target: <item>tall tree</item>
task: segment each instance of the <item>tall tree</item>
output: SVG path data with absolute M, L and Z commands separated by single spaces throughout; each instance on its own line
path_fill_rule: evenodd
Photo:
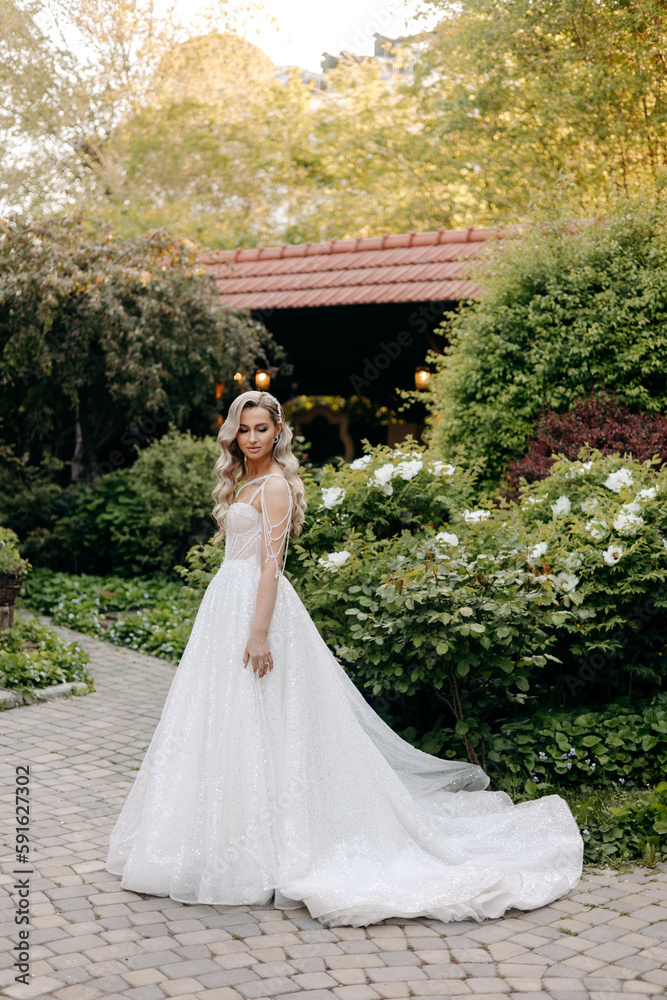
M 431 140 L 435 164 L 447 150 L 447 174 L 455 173 L 486 210 L 483 214 L 524 214 L 531 203 L 547 203 L 559 198 L 588 210 L 620 194 L 631 195 L 664 183 L 667 160 L 667 17 L 663 0 L 426 0 L 426 7 L 441 16 L 417 68 L 416 87 L 419 94 L 422 120 Z
M 246 316 L 220 306 L 213 292 L 213 280 L 197 265 L 198 247 L 189 240 L 178 240 L 161 231 L 131 240 L 117 238 L 102 228 L 91 231 L 75 221 L 26 225 L 4 224 L 0 230 L 0 438 L 37 462 L 45 447 L 58 458 L 69 460 L 73 452 L 89 478 L 97 471 L 99 458 L 133 425 L 148 417 L 165 431 L 170 423 L 202 433 L 213 428 L 216 384 L 225 384 L 226 399 L 235 395 L 234 372 L 279 364 L 284 356 L 263 327 Z

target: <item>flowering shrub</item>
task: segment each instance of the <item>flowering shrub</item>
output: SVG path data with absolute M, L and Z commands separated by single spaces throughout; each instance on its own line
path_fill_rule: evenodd
M 373 539 L 391 538 L 405 529 L 412 529 L 423 524 L 446 525 L 452 513 L 474 506 L 475 490 L 475 476 L 473 471 L 460 468 L 430 458 L 422 447 L 409 439 L 393 449 L 384 445 L 368 449 L 363 456 L 335 470 L 328 465 L 319 484 L 312 477 L 306 480 L 308 509 L 305 528 L 299 542 L 302 550 L 320 555 L 340 549 L 347 533 L 352 531 L 371 532 Z
M 555 681 L 559 700 L 610 700 L 626 694 L 648 695 L 665 683 L 665 637 L 659 623 L 667 604 L 667 470 L 659 470 L 650 460 L 646 462 L 593 452 L 587 461 L 557 460 L 545 480 L 522 487 L 519 504 L 509 504 L 505 510 L 508 531 L 528 533 L 540 548 L 534 572 L 550 576 L 556 586 L 568 586 L 578 605 L 560 630 L 555 652 L 565 665 Z
M 77 643 L 68 642 L 61 638 L 51 629 L 36 622 L 19 620 L 11 628 L 0 631 L 0 687 L 15 689 L 29 695 L 33 690 L 63 683 L 77 681 L 85 682 L 92 690 L 92 676 L 88 670 L 89 656 Z
M 656 455 L 667 462 L 667 416 L 642 412 L 633 412 L 626 406 L 620 405 L 615 397 L 608 398 L 598 393 L 577 401 L 567 413 L 561 415 L 548 408 L 540 416 L 535 437 L 526 455 L 510 463 L 505 478 L 507 488 L 512 492 L 518 491 L 521 478 L 531 482 L 544 478 L 548 473 L 557 455 L 562 455 L 571 460 L 577 459 L 582 448 L 597 449 L 603 454 L 630 454 L 641 463 Z
M 479 757 L 500 719 L 545 706 L 602 702 L 629 694 L 649 696 L 663 684 L 665 639 L 657 623 L 667 603 L 667 475 L 652 464 L 592 453 L 576 461 L 558 460 L 545 480 L 523 488 L 518 502 L 476 504 L 473 474 L 432 461 L 426 453 L 408 444 L 397 450 L 373 449 L 349 466 L 326 469 L 321 485 L 309 480 L 307 529 L 293 549 L 290 565 L 296 587 L 327 640 L 362 689 L 391 722 L 424 734 L 440 715 Z

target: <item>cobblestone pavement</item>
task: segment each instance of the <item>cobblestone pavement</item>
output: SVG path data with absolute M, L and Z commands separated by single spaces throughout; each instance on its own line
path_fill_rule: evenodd
M 305 1000 L 480 996 L 484 1000 L 553 998 L 557 1000 L 614 1000 L 629 996 L 665 994 L 667 983 L 667 866 L 622 875 L 609 870 L 589 872 L 573 895 L 535 912 L 518 912 L 485 924 L 393 919 L 365 929 L 325 928 L 303 909 L 289 911 L 245 906 L 192 906 L 122 890 L 103 865 L 108 835 L 155 727 L 174 671 L 167 663 L 75 635 L 91 653 L 97 690 L 88 696 L 18 708 L 0 715 L 2 750 L 2 798 L 12 816 L 15 765 L 30 763 L 32 798 L 31 985 L 15 984 L 11 950 L 18 939 L 13 917 L 17 896 L 4 893 L 0 915 L 0 992 L 11 998 L 55 997 L 59 1000 L 94 1000 L 98 998 L 244 1000 L 296 997 Z M 2 883 L 11 893 L 15 863 L 9 854 Z M 7 841 L 13 844 L 13 823 Z

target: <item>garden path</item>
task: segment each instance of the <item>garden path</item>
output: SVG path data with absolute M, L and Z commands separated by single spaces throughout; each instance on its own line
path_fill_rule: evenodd
M 61 629 L 60 633 L 76 639 L 90 652 L 97 691 L 87 696 L 22 707 L 2 714 L 2 800 L 12 814 L 16 765 L 30 764 L 32 817 L 31 978 L 29 987 L 15 984 L 11 950 L 18 939 L 13 917 L 17 896 L 6 893 L 0 903 L 0 993 L 11 998 L 57 998 L 61 1000 L 162 1000 L 165 996 L 189 1000 L 258 1000 L 275 996 L 304 1000 L 366 1000 L 414 997 L 463 997 L 572 1000 L 614 1000 L 631 995 L 651 996 L 667 992 L 667 865 L 621 874 L 609 870 L 589 871 L 573 895 L 535 912 L 518 913 L 484 924 L 395 919 L 364 929 L 324 928 L 302 909 L 284 913 L 271 907 L 191 906 L 123 890 L 103 866 L 108 836 L 159 717 L 175 669 L 167 663 Z M 16 863 L 6 854 L 4 884 L 11 893 Z

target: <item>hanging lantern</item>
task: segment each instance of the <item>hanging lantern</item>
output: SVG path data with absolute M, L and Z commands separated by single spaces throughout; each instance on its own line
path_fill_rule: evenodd
M 238 389 L 242 389 L 245 381 L 245 375 L 240 372 L 236 372 L 233 377 L 233 379 L 237 385 Z
M 430 379 L 430 369 L 425 366 L 419 366 L 415 368 L 415 389 L 420 390 L 424 390 L 428 388 Z
M 255 373 L 255 385 L 258 390 L 263 391 L 267 391 L 269 388 L 271 380 L 271 374 L 269 370 L 263 369 L 258 369 Z

